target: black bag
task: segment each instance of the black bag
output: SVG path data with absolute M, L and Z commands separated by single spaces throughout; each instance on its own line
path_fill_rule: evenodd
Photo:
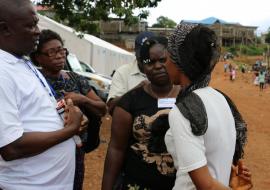
M 82 147 L 85 152 L 88 153 L 94 150 L 99 146 L 100 142 L 100 134 L 99 136 L 100 129 L 101 123 L 102 125 L 101 117 L 94 114 L 88 111 L 86 111 L 82 106 L 81 110 L 88 119 L 89 121 L 87 129 L 86 139 L 82 138 L 83 144 L 83 146 Z M 76 79 L 75 73 L 71 72 L 67 72 L 67 73 L 70 77 L 78 86 L 81 93 L 81 94 L 85 95 L 82 92 L 80 83 Z
M 102 125 L 101 117 L 95 115 L 91 113 L 84 113 L 87 117 L 89 121 L 89 123 L 87 129 L 87 137 L 86 141 L 83 142 L 83 147 L 82 147 L 85 152 L 88 153 L 92 151 L 98 147 L 100 143 L 100 134 L 99 136 L 100 129 L 101 123 Z

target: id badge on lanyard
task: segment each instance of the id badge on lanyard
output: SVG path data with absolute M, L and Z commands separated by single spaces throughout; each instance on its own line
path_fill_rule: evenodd
M 66 104 L 64 99 L 59 99 L 61 100 L 58 100 L 56 105 L 56 109 L 62 120 L 64 121 L 64 117 L 65 109 Z
M 175 104 L 176 100 L 176 98 L 161 98 L 159 99 L 158 100 L 158 108 L 173 108 Z
M 47 82 L 47 85 L 49 85 L 49 88 L 47 87 L 45 83 L 41 78 L 39 75 L 38 71 L 36 69 L 29 60 L 22 59 L 23 61 L 27 66 L 33 73 L 37 78 L 41 84 L 45 89 L 48 93 L 52 102 L 56 104 L 56 109 L 62 120 L 64 121 L 65 105 L 66 105 L 65 102 L 64 98 L 60 99 L 61 100 L 56 101 L 55 97 L 55 93 L 54 90 Z M 81 147 L 82 145 L 82 141 L 80 137 L 78 135 L 74 135 L 73 138 L 74 142 L 75 142 L 77 147 Z
M 56 109 L 62 120 L 64 121 L 65 109 L 66 103 L 64 98 L 60 99 L 57 102 L 57 104 Z M 82 141 L 81 139 L 78 135 L 74 135 L 73 138 L 74 142 L 75 142 L 77 147 L 79 148 L 82 147 L 83 143 L 82 145 Z

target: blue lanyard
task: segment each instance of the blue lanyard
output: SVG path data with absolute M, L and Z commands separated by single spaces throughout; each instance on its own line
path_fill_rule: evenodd
M 64 84 L 63 90 L 65 91 L 66 84 L 66 80 L 61 73 L 60 77 L 62 80 Z M 62 97 L 64 97 L 64 93 L 62 92 L 61 91 Z
M 30 66 L 31 64 L 32 66 L 31 62 L 22 58 L 22 59 L 24 62 L 28 67 L 35 75 L 39 80 L 42 85 L 48 92 L 50 96 L 50 97 L 54 97 L 55 93 L 55 92 L 50 85 L 48 85 L 50 89 L 50 90 L 48 89 L 43 81 L 40 77 L 37 71 L 34 67 Z
M 48 79 L 47 82 L 55 98 L 57 98 L 57 94 L 52 86 L 52 85 Z M 64 88 L 63 91 L 64 89 L 65 91 L 66 81 L 62 74 L 60 76 L 61 81 L 62 80 L 64 84 Z M 61 95 L 60 99 L 64 98 L 64 93 L 60 92 L 62 96 Z

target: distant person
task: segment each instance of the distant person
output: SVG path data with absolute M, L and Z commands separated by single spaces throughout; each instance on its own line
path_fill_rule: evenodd
M 233 67 L 231 63 L 229 63 L 228 67 L 229 71 L 231 71 Z
M 233 67 L 231 71 L 231 75 L 230 73 L 231 77 L 231 81 L 234 81 L 236 78 L 236 69 Z
M 112 83 L 110 89 L 107 101 L 108 109 L 109 109 L 109 113 L 111 113 L 120 97 L 128 91 L 133 88 L 139 84 L 143 81 L 147 79 L 144 73 L 143 72 L 143 65 L 140 61 L 140 49 L 144 41 L 153 36 L 155 35 L 151 32 L 142 32 L 136 37 L 135 42 L 135 53 L 136 59 L 133 63 L 126 64 L 117 69 L 114 74 L 112 79 Z
M 67 50 L 63 47 L 64 43 L 60 35 L 50 30 L 42 30 L 37 48 L 37 50 L 31 54 L 32 59 L 35 64 L 41 67 L 41 71 L 44 76 L 51 87 L 54 93 L 54 97 L 58 100 L 70 98 L 76 106 L 77 104 L 86 116 L 92 114 L 98 116 L 103 116 L 106 112 L 106 105 L 95 93 L 92 89 L 87 80 L 83 77 L 73 72 L 67 72 L 63 70 L 66 62 Z M 76 147 L 76 164 L 75 171 L 74 190 L 82 190 L 84 177 L 84 164 L 85 152 L 82 147 Z M 86 133 L 80 137 L 86 141 L 87 135 Z
M 228 67 L 229 67 L 229 76 L 231 81 L 234 81 L 236 77 L 236 71 L 235 67 L 233 67 L 230 63 Z
M 254 85 L 258 86 L 259 84 L 259 74 L 260 73 L 256 72 L 255 71 L 254 76 L 255 74 Z
M 225 60 L 224 65 L 224 72 L 226 73 L 228 69 L 228 64 Z
M 244 74 L 246 71 L 246 66 L 247 65 L 243 64 L 241 66 L 241 72 Z
M 38 44 L 40 32 L 37 24 L 39 20 L 30 0 L 0 0 L 0 6 L 0 96 L 1 102 L 0 117 L 0 189 L 7 190 L 72 190 L 74 177 L 75 165 L 75 144 L 72 138 L 80 129 L 82 118 L 82 114 L 78 107 L 74 106 L 70 99 L 67 100 L 65 115 L 63 121 L 57 109 L 56 101 L 48 84 L 42 75 L 25 56 L 35 50 Z
M 168 152 L 172 155 L 174 161 L 174 165 L 177 170 L 176 181 L 173 190 L 186 190 L 203 189 L 212 190 L 246 189 L 250 189 L 252 186 L 250 179 L 243 178 L 243 174 L 241 171 L 237 177 L 234 171 L 232 176 L 236 177 L 237 183 L 233 183 L 229 184 L 231 173 L 231 167 L 232 163 L 236 164 L 243 155 L 244 145 L 246 141 L 246 125 L 236 107 L 230 98 L 221 92 L 208 86 L 211 78 L 211 74 L 219 58 L 220 52 L 220 48 L 217 42 L 217 37 L 214 31 L 204 26 L 196 24 L 179 24 L 174 33 L 169 37 L 168 53 L 169 57 L 166 62 L 166 67 L 172 82 L 177 85 L 181 85 L 182 89 L 177 98 L 176 104 L 169 113 L 169 121 L 170 127 L 166 134 L 165 139 Z
M 258 78 L 259 85 L 260 91 L 263 91 L 265 84 L 265 73 L 262 69 L 259 73 Z

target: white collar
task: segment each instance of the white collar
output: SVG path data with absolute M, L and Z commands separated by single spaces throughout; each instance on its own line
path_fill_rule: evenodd
M 141 75 L 145 77 L 146 75 L 140 71 L 138 65 L 137 60 L 135 60 L 132 64 L 132 70 L 131 75 Z
M 8 63 L 13 64 L 19 62 L 20 62 L 21 59 L 18 58 L 10 53 L 7 52 L 1 49 L 0 50 L 0 59 L 3 60 Z

